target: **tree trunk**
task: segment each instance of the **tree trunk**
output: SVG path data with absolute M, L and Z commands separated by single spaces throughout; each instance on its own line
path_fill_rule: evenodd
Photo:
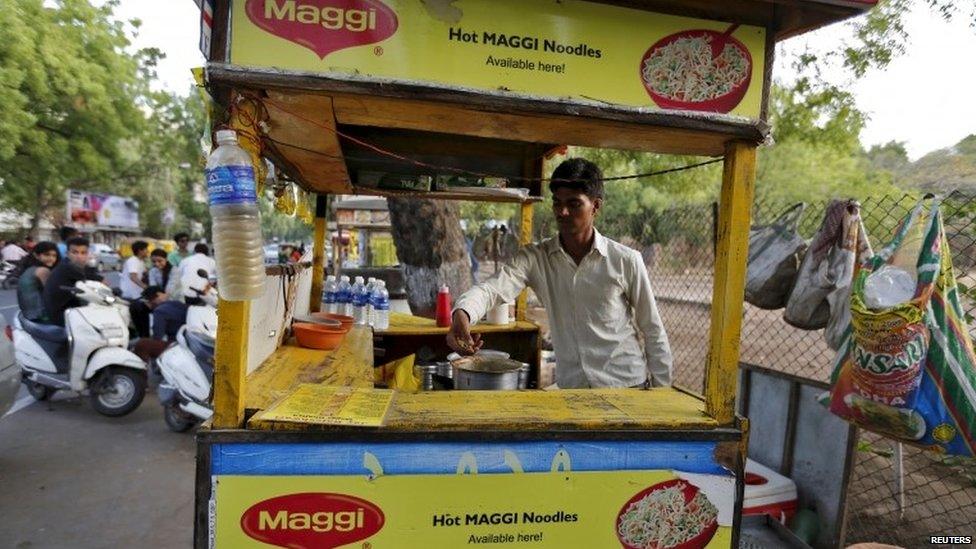
M 471 287 L 470 261 L 465 239 L 460 227 L 458 205 L 450 201 L 422 199 L 388 198 L 388 204 L 392 227 L 392 235 L 403 273 L 408 302 L 414 315 L 433 317 L 436 309 L 436 296 L 440 286 L 446 284 L 455 298 Z

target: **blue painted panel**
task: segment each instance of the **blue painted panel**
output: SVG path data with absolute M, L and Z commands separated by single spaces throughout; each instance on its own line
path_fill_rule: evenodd
M 213 444 L 212 449 L 212 475 L 349 475 L 370 474 L 364 465 L 364 455 L 367 451 L 376 457 L 385 474 L 455 474 L 463 454 L 470 453 L 475 457 L 478 473 L 509 473 L 513 470 L 505 461 L 505 450 L 514 453 L 525 472 L 550 472 L 554 456 L 561 450 L 568 452 L 572 471 L 647 470 L 677 470 L 707 474 L 727 474 L 714 460 L 715 442 L 563 442 L 540 442 L 502 443 L 418 443 L 407 442 L 385 443 L 241 443 Z

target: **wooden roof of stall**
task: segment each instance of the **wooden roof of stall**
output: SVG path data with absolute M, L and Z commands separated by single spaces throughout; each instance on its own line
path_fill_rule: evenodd
M 355 185 L 360 171 L 424 174 L 429 171 L 422 166 L 438 166 L 448 171 L 485 173 L 509 178 L 513 185 L 528 187 L 530 196 L 541 196 L 540 158 L 562 144 L 664 153 L 709 156 L 721 155 L 730 141 L 764 142 L 769 128 L 762 120 L 624 108 L 612 105 L 568 103 L 563 101 L 399 83 L 334 78 L 324 75 L 242 67 L 226 63 L 230 0 L 216 0 L 210 60 L 207 66 L 207 83 L 215 99 L 226 106 L 234 93 L 245 93 L 261 100 L 270 123 L 265 128 L 262 152 L 305 189 L 321 193 L 345 194 L 404 195 Z M 775 42 L 863 13 L 874 5 L 874 1 L 826 0 L 610 0 L 597 2 L 649 11 L 760 26 L 768 31 L 763 89 L 768 91 Z M 477 199 L 440 192 L 437 197 Z

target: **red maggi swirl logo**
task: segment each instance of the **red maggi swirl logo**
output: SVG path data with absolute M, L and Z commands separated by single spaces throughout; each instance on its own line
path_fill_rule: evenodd
M 249 19 L 257 26 L 270 33 L 308 48 L 322 58 L 333 52 L 346 48 L 379 42 L 393 35 L 399 26 L 396 12 L 378 0 L 247 0 L 245 10 Z
M 243 513 L 240 523 L 243 531 L 252 538 L 271 545 L 296 549 L 315 548 L 330 549 L 365 539 L 375 534 L 383 527 L 385 520 L 384 514 L 377 506 L 361 498 L 337 493 L 296 493 L 268 499 L 251 506 Z

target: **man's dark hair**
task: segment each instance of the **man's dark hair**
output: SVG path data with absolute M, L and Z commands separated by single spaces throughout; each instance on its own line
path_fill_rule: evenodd
M 209 255 L 209 248 L 206 244 L 200 243 L 199 243 L 194 246 L 194 253 L 200 253 L 205 255 Z
M 78 230 L 76 228 L 69 226 L 64 226 L 60 228 L 59 233 L 61 241 L 66 242 L 77 234 L 78 234 Z
M 553 171 L 549 186 L 552 193 L 561 188 L 565 188 L 582 192 L 592 199 L 603 198 L 604 194 L 603 175 L 599 167 L 591 161 L 580 158 L 572 158 L 564 161 Z
M 158 286 L 149 286 L 144 289 L 141 295 L 141 299 L 146 301 L 150 301 L 155 298 L 158 294 L 165 293 L 164 289 Z
M 138 240 L 133 243 L 131 247 L 132 249 L 133 255 L 138 255 L 142 251 L 148 248 L 148 243 L 144 241 Z
M 156 248 L 151 252 L 150 256 L 153 257 L 159 257 L 164 258 L 164 259 L 168 257 L 166 252 L 164 249 L 160 248 Z
M 188 233 L 184 232 L 179 232 L 181 233 L 177 233 L 174 237 L 174 240 L 178 242 L 179 241 L 183 239 L 189 240 L 190 237 Z
M 82 246 L 87 247 L 91 246 L 89 240 L 83 237 L 70 237 L 66 242 L 66 246 L 69 250 L 72 247 L 80 247 Z

